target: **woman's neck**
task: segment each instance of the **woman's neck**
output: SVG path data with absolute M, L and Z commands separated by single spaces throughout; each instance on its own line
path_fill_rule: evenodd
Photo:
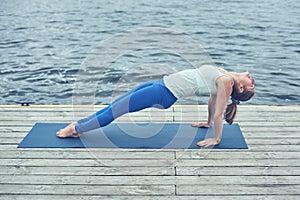
M 225 72 L 225 74 L 226 74 L 232 78 L 234 82 L 235 85 L 238 85 L 240 83 L 239 74 L 240 73 L 234 72 Z

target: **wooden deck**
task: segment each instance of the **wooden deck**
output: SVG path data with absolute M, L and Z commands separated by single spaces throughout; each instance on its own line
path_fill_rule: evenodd
M 300 106 L 280 107 L 258 106 L 240 106 L 236 120 L 240 125 L 249 147 L 247 150 L 186 150 L 160 149 L 156 150 L 138 149 L 20 149 L 16 147 L 36 122 L 69 122 L 80 115 L 86 114 L 93 109 L 86 107 L 56 106 L 34 106 L 30 107 L 8 106 L 0 106 L 0 199 L 28 199 L 32 200 L 75 199 L 91 200 L 102 199 L 158 200 L 163 199 L 223 199 L 227 200 L 238 199 L 300 199 Z M 135 120 L 140 121 L 177 121 L 192 122 L 206 119 L 206 106 L 200 106 L 196 109 L 192 106 L 175 106 L 164 112 L 157 110 L 148 110 L 128 116 L 121 117 L 119 121 Z

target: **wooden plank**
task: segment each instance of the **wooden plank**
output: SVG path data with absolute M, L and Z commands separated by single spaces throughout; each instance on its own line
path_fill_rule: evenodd
M 114 167 L 110 166 L 102 167 L 97 166 L 93 167 L 87 166 L 83 167 L 63 166 L 65 167 L 59 166 L 2 166 L 1 167 L 0 175 L 10 175 L 14 176 L 19 174 L 28 175 L 51 175 L 68 176 L 73 175 L 96 176 L 125 176 L 123 175 L 131 176 L 135 175 L 136 176 L 151 176 L 155 175 L 170 176 L 174 175 L 175 173 L 174 167 L 150 167 L 146 166 L 142 167 Z M 65 162 L 67 163 L 67 159 Z
M 37 151 L 33 149 L 27 149 L 25 150 L 1 150 L 0 155 L 2 159 L 10 158 L 14 158 L 25 159 L 23 158 L 41 159 L 48 158 L 71 159 L 80 158 L 78 159 L 94 158 L 105 159 L 109 158 L 122 159 L 155 159 L 159 160 L 170 159 L 188 159 L 240 159 L 242 160 L 251 158 L 254 159 L 300 159 L 300 152 L 252 152 L 247 150 L 241 151 L 233 151 L 235 150 L 227 151 L 219 151 L 211 150 L 213 151 L 195 150 L 190 150 L 166 151 L 152 150 L 154 151 L 129 151 L 125 150 L 113 151 L 101 151 L 101 149 L 96 150 L 94 149 L 83 149 L 82 151 L 78 151 L 78 149 L 70 149 L 66 150 L 60 149 L 52 149 L 51 151 L 47 149 L 41 149 Z
M 59 194 L 68 195 L 112 195 L 110 194 L 119 195 L 146 195 L 150 196 L 165 195 L 175 195 L 175 189 L 174 185 L 167 186 L 163 185 L 152 185 L 130 186 L 121 186 L 113 185 L 115 186 L 97 185 L 90 185 L 87 187 L 84 185 L 64 185 L 63 187 L 60 185 L 19 185 L 1 184 L 0 191 L 0 195 L 9 193 L 10 194 L 23 194 L 27 195 L 36 194 L 59 195 Z
M 171 122 L 174 120 L 171 118 L 157 118 L 153 119 L 147 118 L 138 118 L 133 120 L 129 118 L 124 117 L 114 121 L 115 123 L 120 122 L 158 122 Z M 32 127 L 35 123 L 39 122 L 56 123 L 69 123 L 76 120 L 52 120 L 50 119 L 46 120 L 46 119 L 42 121 L 33 120 L 29 120 L 22 122 L 22 125 L 16 125 L 19 127 L 27 127 L 31 126 Z M 3 121 L 1 122 L 0 120 L 0 126 L 13 127 L 15 127 L 17 122 L 15 121 L 9 121 L 5 122 Z
M 244 128 L 241 129 L 244 131 L 242 131 L 247 138 L 266 138 L 264 139 L 271 138 L 273 139 L 278 138 L 298 138 L 300 137 L 299 132 L 296 131 L 291 128 L 289 129 L 291 130 L 284 129 L 286 130 L 281 130 L 279 131 L 278 129 L 273 131 L 272 130 L 268 131 L 262 130 L 252 131 L 248 131 Z M 272 132 L 272 134 L 269 133 Z
M 65 166 L 81 167 L 85 166 L 92 167 L 105 167 L 109 166 L 118 167 L 138 167 L 142 166 L 153 167 L 183 166 L 193 167 L 191 166 L 204 167 L 214 167 L 218 166 L 227 167 L 266 167 L 300 167 L 300 163 L 299 159 L 271 159 L 261 159 L 258 161 L 255 159 L 246 159 L 241 161 L 237 159 L 231 160 L 213 160 L 205 160 L 207 159 L 199 160 L 189 159 L 165 160 L 160 160 L 138 159 L 124 159 L 126 160 L 118 159 L 66 159 L 68 160 L 60 159 L 47 159 L 49 158 L 41 159 L 19 159 L 15 158 L 13 159 L 0 159 L 0 166 L 15 166 L 19 167 L 26 166 L 58 166 L 67 167 Z
M 34 113 L 38 115 L 46 114 L 53 115 L 60 113 L 66 114 L 70 113 L 74 113 L 80 115 L 80 113 L 85 113 L 83 114 L 91 113 L 91 114 L 96 112 L 100 110 L 106 106 L 98 106 L 94 108 L 93 107 L 87 108 L 67 108 L 61 107 L 63 108 L 37 108 L 33 107 L 7 108 L 0 108 L 0 112 L 4 112 L 8 114 L 16 114 L 14 115 L 27 114 Z M 148 108 L 141 111 L 138 113 L 156 113 L 160 114 L 164 113 L 173 112 L 174 109 L 171 107 L 172 108 L 164 109 Z
M 175 152 L 169 151 L 171 152 L 152 151 L 144 152 L 134 151 L 136 152 L 122 151 L 122 150 L 110 152 L 111 151 L 89 151 L 89 149 L 84 149 L 81 151 L 73 151 L 70 149 L 65 151 L 53 149 L 49 154 L 49 150 L 45 149 L 37 150 L 28 149 L 27 151 L 21 150 L 10 150 L 0 151 L 0 158 L 3 159 L 45 159 L 43 158 L 52 159 L 124 159 L 140 159 L 145 160 L 143 159 L 154 160 L 171 160 L 175 158 Z
M 300 134 L 299 137 L 295 138 L 271 138 L 273 137 L 265 138 L 249 138 L 247 139 L 247 143 L 251 145 L 251 144 L 260 145 L 299 145 L 300 143 Z
M 19 113 L 18 114 L 12 113 L 10 114 L 5 112 L 5 116 L 1 116 L 0 119 L 2 121 L 9 121 L 13 120 L 16 121 L 29 120 L 27 119 L 34 120 L 41 120 L 41 119 L 45 120 L 45 114 L 47 115 L 47 119 L 56 120 L 54 119 L 61 120 L 63 119 L 68 120 L 73 120 L 78 117 L 73 113 L 72 112 L 66 113 L 57 112 L 57 113 L 51 112 L 53 113 L 37 113 L 33 112 Z M 173 112 L 151 112 L 139 111 L 141 112 L 131 113 L 124 115 L 133 118 L 149 118 L 162 117 L 160 118 L 167 117 L 171 117 L 173 116 Z M 26 116 L 26 119 L 24 119 L 24 116 Z
M 269 166 L 256 167 L 258 166 L 248 167 L 241 167 L 228 166 L 226 167 L 222 166 L 216 167 L 212 166 L 206 167 L 186 167 L 182 166 L 184 167 L 176 167 L 176 174 L 179 176 L 183 176 L 181 175 L 188 176 L 215 176 L 226 175 L 224 174 L 231 176 L 300 176 L 300 168 L 298 167 L 283 166 L 279 167 Z
M 253 145 L 249 145 L 249 150 L 255 152 L 299 152 L 300 150 L 300 146 L 298 145 L 259 145 L 251 144 Z
M 239 105 L 238 108 L 239 111 L 246 111 L 246 112 L 250 110 L 254 112 L 299 112 L 300 110 L 300 106 L 261 106 L 257 105 L 251 106 L 243 105 Z M 174 108 L 174 112 L 180 112 L 184 110 L 184 111 L 189 112 L 199 109 L 199 110 L 203 110 L 207 111 L 207 105 L 198 105 L 200 106 L 194 105 L 174 105 L 173 108 Z
M 226 152 L 206 151 L 183 151 L 181 152 L 177 151 L 176 154 L 176 159 L 215 159 L 238 159 L 242 160 L 247 159 L 253 159 L 257 160 L 262 159 L 300 159 L 300 152 L 254 152 L 248 151 L 240 152 L 242 151 L 230 152 Z
M 236 160 L 238 159 L 232 160 L 228 159 L 222 160 L 209 160 L 203 159 L 205 160 L 200 160 L 190 159 L 192 160 L 182 159 L 176 160 L 175 165 L 180 167 L 182 166 L 186 166 L 190 167 L 195 166 L 202 167 L 215 167 L 219 166 L 226 167 L 300 167 L 300 160 L 298 159 L 277 159 L 279 160 L 274 159 L 270 160 L 271 159 L 263 159 L 257 160 L 253 158 L 254 159 Z
M 166 195 L 162 196 L 142 196 L 144 195 L 136 196 L 125 196 L 127 195 L 118 196 L 108 195 L 110 196 L 92 195 L 65 195 L 19 195 L 13 194 L 15 195 L 6 195 L 1 197 L 1 200 L 24 200 L 24 198 L 32 200 L 72 200 L 76 199 L 85 200 L 97 200 L 101 199 L 118 200 L 160 200 L 164 199 L 179 200 L 194 200 L 200 198 L 205 198 L 205 200 L 247 200 L 259 199 L 260 200 L 280 200 L 284 199 L 293 200 L 299 200 L 299 195 L 252 195 L 248 196 L 244 195 L 235 195 L 223 196 L 225 195 L 219 196 L 213 195 L 209 196 L 200 194 L 191 196 L 191 195 L 170 196 Z
M 246 109 L 242 109 L 238 108 L 237 112 L 237 116 L 242 117 L 266 117 L 274 118 L 278 117 L 278 113 L 280 113 L 280 115 L 293 117 L 293 115 L 288 115 L 292 113 L 292 114 L 296 115 L 300 113 L 300 110 L 280 110 L 282 111 L 276 110 L 260 110 Z M 173 113 L 178 116 L 182 115 L 185 116 L 191 115 L 192 116 L 203 115 L 207 116 L 208 110 L 206 109 L 199 109 L 195 108 L 197 109 L 188 109 L 174 110 Z
M 66 160 L 62 159 L 50 159 L 46 158 L 42 159 L 17 159 L 13 158 L 15 159 L 0 159 L 0 166 L 15 166 L 19 167 L 26 166 L 53 166 L 58 167 L 56 166 L 63 167 L 71 166 L 76 167 L 81 167 L 85 166 L 90 167 L 105 167 L 109 166 L 120 167 L 141 167 L 145 166 L 150 167 L 165 167 L 172 166 L 175 160 L 171 159 L 158 160 L 142 159 L 125 159 L 121 160 L 117 159 L 69 159 Z
M 275 110 L 265 111 L 267 110 L 256 111 L 251 109 L 243 110 L 239 109 L 238 108 L 236 117 L 239 118 L 248 118 L 261 117 L 265 117 L 269 119 L 273 119 L 282 116 L 288 116 L 292 118 L 297 115 L 299 115 L 300 111 L 290 110 L 277 111 Z M 206 109 L 195 109 L 191 110 L 181 110 L 173 111 L 174 115 L 177 116 L 187 116 L 185 117 L 192 116 L 207 116 L 208 112 L 208 110 Z
M 234 184 L 230 185 L 214 185 L 214 187 L 212 187 L 208 185 L 199 185 L 198 187 L 194 185 L 178 185 L 176 186 L 176 190 L 178 195 L 200 195 L 198 194 L 205 195 L 285 195 L 287 194 L 300 195 L 300 185 L 293 185 L 271 184 L 265 184 L 247 185 L 237 184 Z
M 241 122 L 240 121 L 240 126 L 244 126 L 259 127 L 274 127 L 274 122 L 270 121 L 262 121 L 264 120 L 259 121 L 255 121 L 255 123 L 252 122 L 248 120 L 245 121 Z M 293 127 L 300 128 L 300 126 L 299 121 L 277 121 L 276 126 L 277 127 L 285 127 L 285 126 L 289 127 Z M 178 118 L 174 117 L 174 122 L 179 122 L 190 123 L 199 121 L 201 120 L 197 120 L 195 121 L 196 118 L 194 118 L 186 117 L 182 119 L 183 118 Z
M 23 127 L 19 127 L 15 125 L 15 126 L 10 127 L 4 126 L 0 126 L 0 130 L 1 134 L 6 133 L 26 133 L 24 132 L 28 133 L 32 127 L 32 126 Z
M 193 150 L 163 151 L 158 150 L 148 151 L 129 151 L 125 150 L 111 151 L 103 151 L 100 149 L 96 150 L 84 149 L 81 152 L 77 149 L 70 149 L 66 150 L 60 149 L 54 149 L 50 150 L 46 149 L 33 150 L 29 148 L 25 150 L 0 150 L 0 157 L 3 159 L 12 159 L 16 158 L 21 159 L 42 159 L 46 158 L 67 159 L 121 159 L 155 159 L 159 160 L 170 159 L 197 159 L 195 160 L 204 159 L 269 159 L 300 159 L 300 152 L 253 152 L 245 150 L 243 151 L 233 151 L 235 150 L 227 151 L 216 151 Z
M 51 185 L 55 184 L 60 185 L 104 185 L 129 185 L 127 186 L 136 185 L 157 185 L 155 184 L 164 185 L 192 184 L 201 185 L 218 185 L 237 184 L 235 183 L 252 185 L 261 184 L 274 184 L 291 185 L 300 184 L 300 176 L 225 176 L 227 175 L 219 176 L 122 176 L 121 178 L 118 176 L 88 176 L 76 175 L 70 176 L 48 175 L 17 175 L 13 176 L 7 175 L 0 175 L 0 184 L 31 184 L 36 185 L 40 184 L 47 185 Z

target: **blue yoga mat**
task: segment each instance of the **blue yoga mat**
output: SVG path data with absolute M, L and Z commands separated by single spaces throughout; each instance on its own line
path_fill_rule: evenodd
M 201 128 L 193 127 L 189 124 L 181 123 L 143 123 L 139 124 L 129 123 L 113 123 L 105 127 L 82 134 L 80 138 L 69 138 L 61 139 L 56 136 L 56 132 L 69 124 L 63 123 L 36 123 L 27 135 L 19 145 L 18 148 L 141 148 L 160 149 L 164 148 L 169 149 L 197 149 L 202 148 L 196 145 L 198 141 L 205 139 L 203 138 L 213 137 L 213 128 Z M 224 124 L 222 140 L 220 144 L 214 146 L 215 149 L 247 149 L 248 147 L 238 124 L 229 125 Z

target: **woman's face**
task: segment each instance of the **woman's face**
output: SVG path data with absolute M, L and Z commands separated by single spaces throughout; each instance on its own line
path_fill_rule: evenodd
M 255 84 L 254 86 L 255 79 L 251 77 L 250 73 L 248 72 L 243 72 L 245 73 L 241 73 L 240 79 L 240 83 L 243 85 L 246 90 L 255 92 Z

